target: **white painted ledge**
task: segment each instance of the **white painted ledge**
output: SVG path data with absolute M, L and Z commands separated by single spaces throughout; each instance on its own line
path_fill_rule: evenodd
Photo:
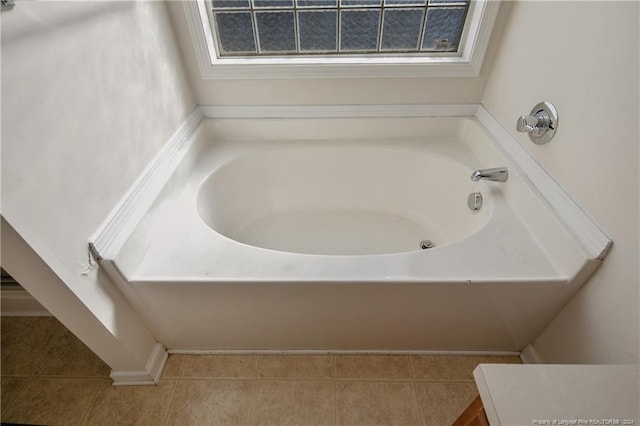
M 549 207 L 584 248 L 591 258 L 601 260 L 605 258 L 613 242 L 571 197 L 520 144 L 491 114 L 484 106 L 480 105 L 477 110 L 476 117 L 480 122 L 494 137 L 497 143 L 504 153 L 519 169 L 546 202 Z
M 162 344 L 158 343 L 154 347 L 147 362 L 145 370 L 127 371 L 120 371 L 112 370 L 110 376 L 113 380 L 113 386 L 151 385 L 156 385 L 159 381 L 168 357 L 168 353 Z
M 128 237 L 148 210 L 189 148 L 190 138 L 202 119 L 202 111 L 196 107 L 183 124 L 178 128 L 144 170 L 138 178 L 89 240 L 89 247 L 94 257 L 98 260 L 105 258 L 113 258 L 120 250 Z
M 474 116 L 478 108 L 477 104 L 437 104 L 435 105 L 324 105 L 290 106 L 285 105 L 269 106 L 201 106 L 200 109 L 204 117 L 211 118 L 382 118 L 435 117 L 449 117 Z

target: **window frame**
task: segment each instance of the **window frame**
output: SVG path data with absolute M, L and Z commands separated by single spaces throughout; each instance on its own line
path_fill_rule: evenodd
M 203 79 L 253 79 L 272 78 L 277 79 L 300 78 L 345 78 L 384 77 L 392 78 L 405 77 L 478 77 L 500 5 L 500 0 L 471 0 L 467 19 L 460 44 L 460 52 L 454 55 L 441 53 L 425 56 L 372 56 L 298 56 L 276 57 L 252 57 L 248 58 L 228 57 L 221 58 L 216 55 L 214 37 L 211 25 L 212 14 L 205 0 L 192 0 L 182 2 L 201 74 Z

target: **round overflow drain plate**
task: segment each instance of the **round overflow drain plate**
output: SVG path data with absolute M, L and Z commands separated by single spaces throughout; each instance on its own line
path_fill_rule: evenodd
M 429 249 L 435 247 L 435 244 L 430 240 L 424 240 L 420 242 L 420 245 L 421 249 Z

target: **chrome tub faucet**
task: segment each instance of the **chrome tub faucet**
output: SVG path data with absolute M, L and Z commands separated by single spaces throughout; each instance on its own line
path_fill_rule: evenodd
M 508 177 L 508 172 L 507 168 L 503 167 L 499 167 L 497 168 L 481 169 L 473 172 L 470 177 L 473 181 L 487 180 L 492 181 L 503 182 L 507 181 Z

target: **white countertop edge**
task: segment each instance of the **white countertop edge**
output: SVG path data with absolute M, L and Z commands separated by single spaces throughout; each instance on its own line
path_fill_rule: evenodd
M 479 394 L 480 395 L 485 413 L 490 425 L 492 426 L 497 425 L 502 425 L 499 419 L 487 384 L 484 376 L 481 363 L 474 369 L 473 374 Z
M 640 374 L 637 365 L 597 365 L 551 364 L 525 365 L 479 364 L 473 372 L 487 418 L 491 426 L 500 425 L 508 426 L 536 424 L 613 424 L 628 425 L 637 424 L 640 420 L 640 412 L 638 402 L 640 398 Z

